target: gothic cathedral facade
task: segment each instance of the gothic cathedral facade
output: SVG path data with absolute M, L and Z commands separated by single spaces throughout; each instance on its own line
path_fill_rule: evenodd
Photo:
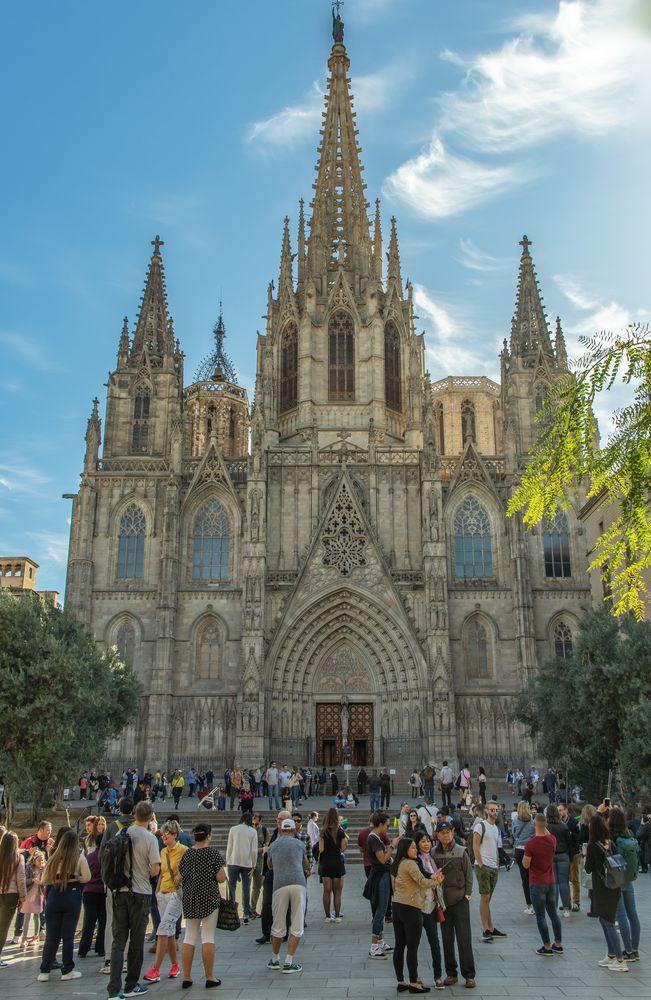
M 84 469 L 73 503 L 66 604 L 105 647 L 117 646 L 143 684 L 138 721 L 110 746 L 108 764 L 175 767 L 281 759 L 297 763 L 340 764 L 347 743 L 353 764 L 407 766 L 423 761 L 462 758 L 494 768 L 522 762 L 531 751 L 510 714 L 513 697 L 543 658 L 568 653 L 582 608 L 589 600 L 585 548 L 573 509 L 539 531 L 525 532 L 520 519 L 505 517 L 505 507 L 534 438 L 536 412 L 548 387 L 568 366 L 560 322 L 551 339 L 526 236 L 523 240 L 511 341 L 503 343 L 500 384 L 485 377 L 446 377 L 432 381 L 424 366 L 424 338 L 414 328 L 412 286 L 403 284 L 395 219 L 384 252 L 379 200 L 370 222 L 348 76 L 349 60 L 340 31 L 330 54 L 328 90 L 309 223 L 301 200 L 295 255 L 285 219 L 278 284 L 269 286 L 265 335 L 258 335 L 256 388 L 252 407 L 225 352 L 222 316 L 215 327 L 215 347 L 190 386 L 184 386 L 183 354 L 169 318 L 160 239 L 156 238 L 135 330 L 124 321 L 115 369 L 109 377 L 103 439 L 97 399 L 88 423 Z

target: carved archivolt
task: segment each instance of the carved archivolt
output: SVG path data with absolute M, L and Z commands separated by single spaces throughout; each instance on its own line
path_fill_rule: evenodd
M 373 685 L 367 669 L 360 657 L 349 644 L 337 646 L 333 651 L 328 654 L 318 671 L 314 686 L 315 692 L 333 694 L 362 693 L 368 693 L 373 691 Z

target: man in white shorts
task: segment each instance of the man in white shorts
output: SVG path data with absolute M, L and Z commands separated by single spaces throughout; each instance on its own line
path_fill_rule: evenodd
M 303 842 L 295 838 L 296 826 L 292 818 L 286 818 L 281 821 L 278 838 L 269 846 L 267 853 L 267 866 L 273 870 L 273 884 L 272 907 L 273 923 L 271 931 L 272 956 L 268 963 L 268 968 L 272 970 L 281 970 L 288 974 L 302 971 L 302 967 L 293 959 L 300 940 L 304 932 L 304 915 L 306 903 L 306 879 L 311 873 Z M 289 931 L 287 955 L 283 966 L 279 961 L 280 946 L 286 932 L 287 911 L 291 905 L 291 925 Z

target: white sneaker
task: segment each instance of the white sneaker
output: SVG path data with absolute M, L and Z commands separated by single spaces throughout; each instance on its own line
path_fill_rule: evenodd
M 568 909 L 564 909 L 562 913 L 562 916 L 565 918 L 569 918 L 570 916 L 570 910 Z
M 337 916 L 333 918 L 332 917 L 332 922 L 339 923 L 343 922 L 341 916 Z
M 21 940 L 21 936 L 15 936 L 11 939 L 10 944 L 13 945 L 19 945 Z
M 38 974 L 37 979 L 38 982 L 45 982 L 49 981 L 49 972 L 42 972 Z
M 324 921 L 326 923 L 327 923 L 331 922 L 332 918 L 328 915 L 329 916 L 325 916 Z
M 533 906 L 529 906 L 531 907 L 526 907 L 524 911 L 523 910 L 524 914 L 529 915 L 534 915 L 534 911 Z
M 600 967 L 607 968 L 611 965 L 612 962 L 616 960 L 612 956 L 606 955 L 603 960 L 599 960 L 598 964 Z
M 372 945 L 369 951 L 369 958 L 374 959 L 386 960 L 388 957 L 382 948 L 378 948 L 377 945 Z
M 626 960 L 619 961 L 615 959 L 606 967 L 611 971 L 623 973 L 629 971 L 629 970 Z
M 80 971 L 72 969 L 69 973 L 61 974 L 61 980 L 64 981 L 72 980 L 76 979 L 81 978 L 82 974 Z

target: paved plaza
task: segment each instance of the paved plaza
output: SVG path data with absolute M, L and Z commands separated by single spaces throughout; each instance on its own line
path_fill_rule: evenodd
M 496 925 L 508 933 L 508 938 L 489 945 L 481 944 L 477 894 L 472 895 L 473 933 L 477 970 L 477 989 L 470 995 L 461 984 L 445 990 L 449 994 L 491 998 L 500 996 L 542 1000 L 588 997 L 594 1000 L 622 997 L 651 998 L 651 960 L 647 963 L 647 942 L 651 929 L 651 878 L 641 875 L 635 885 L 642 927 L 641 962 L 631 965 L 629 974 L 616 974 L 597 967 L 606 950 L 598 921 L 586 917 L 585 910 L 563 921 L 565 955 L 542 959 L 534 953 L 540 943 L 534 917 L 526 916 L 516 867 L 509 873 L 501 872 L 493 909 Z M 336 1000 L 340 998 L 376 998 L 380 1000 L 397 996 L 392 961 L 373 961 L 368 958 L 370 923 L 368 903 L 362 898 L 363 869 L 358 865 L 350 867 L 343 898 L 344 921 L 340 924 L 325 924 L 320 904 L 320 887 L 317 877 L 309 880 L 308 926 L 297 956 L 305 971 L 292 977 L 266 971 L 271 946 L 254 943 L 261 930 L 257 920 L 234 933 L 218 932 L 215 971 L 223 984 L 217 995 L 224 1000 L 280 1000 L 284 998 Z M 0 971 L 0 996 L 5 1000 L 57 1000 L 95 997 L 106 1000 L 107 978 L 99 973 L 101 960 L 90 957 L 76 962 L 84 977 L 76 981 L 62 983 L 54 971 L 48 984 L 37 983 L 38 955 L 21 956 L 17 948 L 7 947 L 3 957 L 10 958 L 10 966 Z M 151 998 L 181 996 L 180 981 L 165 980 L 150 987 Z M 425 937 L 420 948 L 420 974 L 427 985 L 434 983 Z M 190 997 L 204 992 L 201 962 L 195 957 L 193 990 L 182 995 Z M 388 943 L 394 939 L 390 925 L 385 932 Z

